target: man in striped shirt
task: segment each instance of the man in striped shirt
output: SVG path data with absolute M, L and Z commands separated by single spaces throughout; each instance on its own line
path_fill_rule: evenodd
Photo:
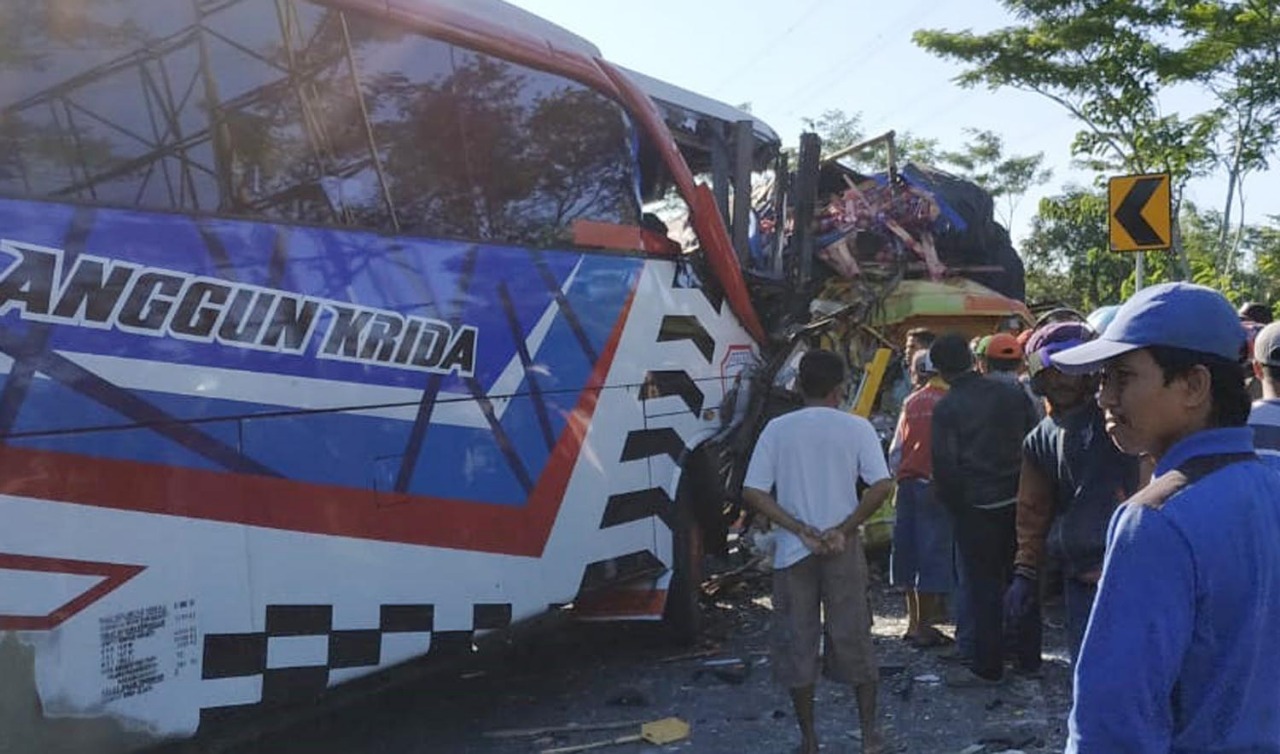
M 1253 404 L 1248 421 L 1249 426 L 1254 430 L 1254 442 L 1257 453 L 1272 464 L 1280 467 L 1280 321 L 1266 325 L 1258 334 L 1254 342 L 1254 372 L 1262 386 L 1263 397 Z

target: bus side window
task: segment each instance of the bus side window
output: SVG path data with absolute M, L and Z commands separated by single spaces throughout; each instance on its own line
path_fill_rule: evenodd
M 389 227 L 389 207 L 377 187 L 375 164 L 359 110 L 358 91 L 347 57 L 340 13 L 298 0 L 275 3 L 239 0 L 217 4 L 144 0 L 118 0 L 108 3 L 61 3 L 51 16 L 49 3 L 9 3 L 0 14 L 0 22 L 23 44 L 0 57 L 0 192 L 150 209 L 244 215 L 284 221 Z
M 575 81 L 432 39 L 354 11 L 342 12 L 302 0 L 162 4 L 155 0 L 71 4 L 72 18 L 63 28 L 50 24 L 41 4 L 8 4 L 0 14 L 5 26 L 30 31 L 31 44 L 0 54 L 0 192 L 130 207 L 237 215 L 284 222 L 365 227 L 387 232 L 537 247 L 573 246 L 576 222 L 624 226 L 637 232 L 641 224 L 637 132 L 624 110 L 611 99 Z M 52 48 L 59 70 L 46 72 L 41 63 Z
M 632 128 L 624 112 L 614 102 L 576 82 L 420 36 L 405 35 L 370 49 L 358 63 L 365 98 L 402 231 L 541 247 L 570 244 L 575 220 L 584 220 L 638 226 L 639 210 Z
M 355 75 L 348 60 L 342 14 L 307 2 L 260 3 L 240 1 L 213 10 L 203 21 L 204 41 L 216 86 L 222 147 L 226 155 L 223 211 L 283 221 L 346 225 L 391 229 L 391 212 L 380 190 L 375 158 L 365 130 Z
M 217 206 L 217 192 L 208 140 L 198 137 L 208 124 L 198 109 L 179 105 L 199 98 L 193 81 L 199 58 L 194 44 L 183 44 L 181 33 L 195 22 L 192 3 L 166 3 L 158 14 L 158 4 L 137 2 L 85 3 L 15 2 L 0 7 L 3 50 L 0 54 L 0 192 L 12 195 L 171 209 Z

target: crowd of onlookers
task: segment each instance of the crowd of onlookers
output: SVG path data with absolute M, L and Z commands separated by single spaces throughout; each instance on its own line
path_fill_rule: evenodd
M 798 383 L 807 407 L 770 421 L 751 459 L 744 497 L 779 529 L 774 576 L 774 668 L 779 681 L 790 689 L 802 733 L 801 752 L 817 751 L 813 722 L 813 687 L 819 673 L 855 686 L 866 752 L 889 750 L 875 723 L 875 673 L 866 603 L 866 565 L 857 530 L 891 494 L 897 495 L 890 574 L 905 593 L 908 623 L 903 640 L 922 650 L 939 648 L 953 664 L 944 679 L 953 688 L 1001 685 L 1010 672 L 1036 678 L 1042 659 L 1042 594 L 1061 593 L 1075 686 L 1068 752 L 1280 751 L 1280 472 L 1280 383 L 1280 328 L 1264 305 L 1250 304 L 1235 310 L 1219 292 L 1177 282 L 1143 289 L 1122 305 L 1086 316 L 1060 309 L 1029 328 L 975 339 L 918 329 L 907 332 L 902 351 L 913 389 L 905 398 L 887 460 L 869 423 L 840 410 L 844 364 L 835 354 L 813 350 L 801 360 Z
M 1016 335 L 1008 331 L 970 340 L 967 355 L 961 337 L 916 329 L 908 331 L 904 350 L 915 389 L 904 402 L 890 453 L 898 487 L 890 578 L 907 592 L 908 629 L 903 639 L 920 648 L 956 644 L 943 656 L 961 666 L 945 680 L 956 686 L 982 685 L 1001 679 L 1007 657 L 1018 672 L 1035 675 L 1039 670 L 1042 648 L 1040 594 L 1048 588 L 1061 589 L 1067 617 L 1068 648 L 1072 658 L 1078 652 L 1102 565 L 1106 527 L 1117 505 L 1137 491 L 1145 479 L 1139 458 L 1121 453 L 1107 437 L 1102 412 L 1095 400 L 1099 380 L 1096 374 L 1067 374 L 1053 365 L 1052 354 L 1089 341 L 1097 333 L 1084 316 L 1062 309 Z M 936 629 L 948 596 L 956 627 L 954 639 Z M 955 389 L 936 424 L 933 409 L 954 385 Z M 1050 586 L 1040 575 L 1047 570 L 1062 578 Z

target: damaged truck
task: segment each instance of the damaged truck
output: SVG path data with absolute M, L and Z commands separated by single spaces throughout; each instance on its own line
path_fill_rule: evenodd
M 887 449 L 901 404 L 911 387 L 901 352 L 907 331 L 918 327 L 976 337 L 1002 330 L 1018 332 L 1033 323 L 1024 301 L 1024 268 L 1007 231 L 995 218 L 992 196 L 972 182 L 928 166 L 897 163 L 894 132 L 824 155 L 819 137 L 803 134 L 795 167 L 781 150 L 773 167 L 755 177 L 749 225 L 741 229 L 738 251 L 753 306 L 769 336 L 760 359 L 738 375 L 722 414 L 725 430 L 690 456 L 703 475 L 719 469 L 725 503 L 720 521 L 700 520 L 709 547 L 720 546 L 729 525 L 741 524 L 740 489 L 755 438 L 768 420 L 803 403 L 793 383 L 799 359 L 810 348 L 824 348 L 842 355 L 850 371 L 845 409 L 870 419 Z M 870 548 L 888 547 L 893 509 L 888 506 L 867 524 L 864 535 Z M 842 158 L 866 149 L 883 155 L 883 169 L 865 174 L 843 163 Z M 707 179 L 716 188 L 728 184 L 713 172 Z

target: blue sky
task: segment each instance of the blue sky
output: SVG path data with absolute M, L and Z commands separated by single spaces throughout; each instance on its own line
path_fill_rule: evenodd
M 1040 196 L 1057 192 L 1066 182 L 1088 183 L 1093 175 L 1070 167 L 1070 143 L 1078 127 L 1060 107 L 1039 96 L 1010 90 L 963 89 L 951 82 L 961 67 L 931 56 L 911 43 L 911 33 L 920 28 L 988 30 L 1013 23 L 997 0 L 897 0 L 889 3 L 864 0 L 793 0 L 785 4 L 763 0 L 596 0 L 514 0 L 514 4 L 567 28 L 598 45 L 606 59 L 732 104 L 750 102 L 754 113 L 777 131 L 788 145 L 797 142 L 803 119 L 832 108 L 861 113 L 869 135 L 893 129 L 939 140 L 944 148 L 958 148 L 965 140 L 964 128 L 990 129 L 1002 135 L 1011 154 L 1044 153 L 1055 174 L 1050 183 L 1028 195 L 1014 214 L 1013 237 L 1022 239 Z M 1280 193 L 1280 171 L 1255 177 L 1246 185 L 1247 215 L 1253 221 L 1280 210 L 1273 197 Z M 1188 197 L 1202 206 L 1219 207 L 1226 189 L 1220 180 L 1201 180 L 1190 185 Z M 1178 99 L 1194 106 L 1198 97 L 1183 95 Z

